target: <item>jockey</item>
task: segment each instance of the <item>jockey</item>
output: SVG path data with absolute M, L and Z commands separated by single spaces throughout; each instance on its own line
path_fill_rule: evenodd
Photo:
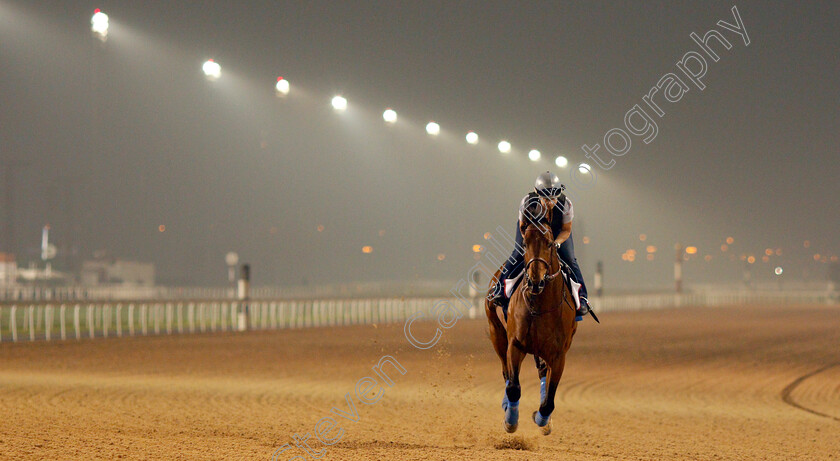
M 573 208 L 571 200 L 562 192 L 565 188 L 556 175 L 548 171 L 539 175 L 535 183 L 534 191 L 525 196 L 520 204 L 518 220 L 516 228 L 516 247 L 506 262 L 500 275 L 488 297 L 496 304 L 506 310 L 509 300 L 505 289 L 508 284 L 505 279 L 516 279 L 524 267 L 524 246 L 519 224 L 524 220 L 523 214 L 527 202 L 539 199 L 546 209 L 553 208 L 551 224 L 552 235 L 560 257 L 572 269 L 574 280 L 581 284 L 579 292 L 580 305 L 576 313 L 576 321 L 580 321 L 591 310 L 587 298 L 587 292 L 581 272 L 574 254 L 574 245 L 571 232 L 573 216 Z

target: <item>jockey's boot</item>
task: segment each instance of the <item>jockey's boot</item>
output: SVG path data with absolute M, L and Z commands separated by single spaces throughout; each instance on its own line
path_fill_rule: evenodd
M 501 292 L 490 298 L 491 304 L 498 305 L 496 306 L 502 307 L 503 311 L 506 312 L 510 301 L 504 294 L 505 293 Z
M 510 299 L 506 297 L 504 291 L 502 283 L 498 283 L 494 292 L 495 294 L 489 297 L 491 304 L 501 307 L 505 315 L 507 315 L 507 311 Z

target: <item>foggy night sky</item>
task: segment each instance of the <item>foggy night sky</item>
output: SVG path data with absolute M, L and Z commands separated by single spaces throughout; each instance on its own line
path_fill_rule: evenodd
M 583 272 L 591 280 L 596 260 L 604 260 L 607 286 L 662 286 L 671 283 L 675 241 L 699 247 L 699 258 L 685 264 L 688 282 L 739 279 L 744 264 L 728 258 L 781 247 L 782 255 L 753 267 L 759 280 L 780 264 L 792 278 L 823 279 L 827 264 L 813 262 L 813 254 L 840 255 L 840 133 L 840 58 L 840 2 L 285 2 L 248 0 L 239 2 L 0 1 L 0 196 L 8 189 L 4 174 L 13 163 L 14 252 L 21 264 L 38 258 L 41 226 L 50 223 L 61 263 L 72 246 L 83 260 L 102 248 L 115 258 L 155 262 L 160 283 L 202 285 L 225 282 L 224 253 L 237 251 L 260 285 L 420 279 L 457 281 L 474 262 L 472 248 L 499 225 L 513 233 L 518 204 L 539 173 L 549 168 L 563 179 L 575 204 L 575 242 Z M 584 160 L 581 144 L 603 144 L 604 132 L 623 125 L 623 117 L 666 73 L 681 75 L 674 64 L 688 51 L 701 51 L 688 35 L 718 29 L 733 45 L 729 51 L 713 42 L 721 61 L 709 60 L 704 92 L 693 86 L 678 103 L 662 103 L 666 116 L 656 117 L 659 133 L 649 145 L 634 136 L 632 148 L 609 172 L 596 168 L 597 184 L 579 191 L 552 161 L 564 154 L 573 166 Z M 97 6 L 110 16 L 110 36 L 104 45 L 90 34 L 90 17 Z M 736 5 L 752 43 L 716 25 L 718 20 L 734 23 L 731 6 Z M 621 254 L 632 247 L 643 257 L 647 245 L 657 246 L 655 261 L 622 262 Z M 222 65 L 221 80 L 206 82 L 200 67 L 210 57 Z M 9 252 L 6 201 L 0 201 L 0 250 Z M 272 86 L 280 74 L 292 83 L 291 96 L 277 99 Z M 328 103 L 339 92 L 349 100 L 348 112 L 335 114 Z M 399 112 L 398 124 L 386 127 L 380 115 L 387 106 Z M 432 139 L 423 130 L 429 119 L 441 123 L 442 135 Z M 504 157 L 495 147 L 500 139 L 510 140 L 515 151 Z M 463 135 L 472 129 L 481 136 L 479 146 L 468 146 Z M 727 235 L 736 239 L 727 254 L 719 250 Z M 543 152 L 539 163 L 526 159 L 532 147 Z

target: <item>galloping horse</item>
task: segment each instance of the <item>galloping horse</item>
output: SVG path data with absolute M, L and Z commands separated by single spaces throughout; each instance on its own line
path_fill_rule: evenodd
M 575 300 L 561 273 L 565 264 L 561 261 L 553 244 L 553 237 L 550 227 L 552 210 L 545 210 L 537 203 L 526 207 L 523 220 L 519 225 L 523 237 L 525 266 L 523 280 L 511 295 L 506 323 L 501 307 L 491 303 L 488 296 L 485 300 L 485 310 L 490 326 L 489 331 L 491 341 L 502 363 L 503 376 L 506 382 L 506 390 L 502 406 L 505 411 L 504 425 L 507 432 L 512 433 L 518 429 L 518 409 L 521 392 L 519 379 L 520 367 L 527 353 L 534 354 L 541 381 L 541 404 L 539 410 L 533 413 L 532 417 L 545 436 L 551 433 L 550 415 L 554 409 L 555 393 L 565 365 L 565 358 L 577 328 L 575 317 Z M 495 273 L 495 279 L 501 277 L 501 269 Z

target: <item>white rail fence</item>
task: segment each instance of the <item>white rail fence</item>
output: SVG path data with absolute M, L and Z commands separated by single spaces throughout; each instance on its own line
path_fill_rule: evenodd
M 418 311 L 430 312 L 437 302 L 446 301 L 459 307 L 460 300 L 453 298 L 382 298 L 378 299 L 354 299 L 246 301 L 213 300 L 173 301 L 81 302 L 37 302 L 0 304 L 0 342 L 28 340 L 78 340 L 89 338 L 184 334 L 227 331 L 281 329 L 401 322 Z M 597 312 L 655 309 L 669 307 L 750 304 L 838 304 L 837 293 L 765 292 L 736 291 L 683 294 L 657 294 L 612 296 L 592 299 Z M 466 314 L 470 319 L 483 315 L 483 299 L 473 299 L 473 307 Z M 241 314 L 246 314 L 247 326 L 240 323 Z
M 32 303 L 0 304 L 0 342 L 28 340 L 61 340 L 90 338 L 182 334 L 241 330 L 240 315 L 247 313 L 247 330 L 283 329 L 379 323 L 401 322 L 417 311 L 431 309 L 441 298 L 381 299 L 365 299 L 246 301 L 209 300 L 201 301 L 102 302 L 52 303 L 48 302 Z M 454 298 L 448 301 L 454 303 L 458 301 Z

